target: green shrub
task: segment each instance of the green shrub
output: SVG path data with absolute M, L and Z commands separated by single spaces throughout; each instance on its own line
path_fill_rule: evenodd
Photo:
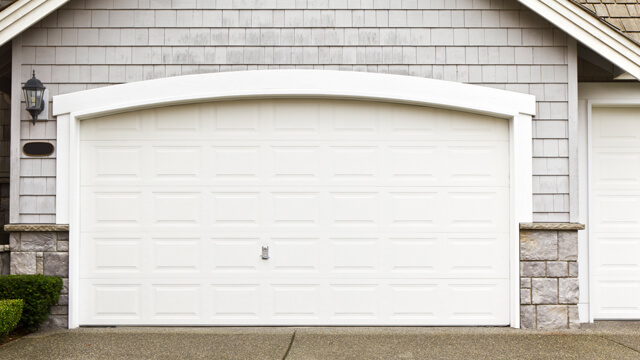
M 22 299 L 15 299 L 11 300 L 0 300 L 0 339 L 15 329 L 19 321 L 21 316 L 24 303 Z
M 50 313 L 50 307 L 57 304 L 62 286 L 62 280 L 58 277 L 38 275 L 11 275 L 7 276 L 0 276 L 0 300 L 9 299 L 20 299 L 24 300 L 24 306 L 19 324 L 25 331 L 33 331 L 37 329 L 39 325 L 47 319 Z

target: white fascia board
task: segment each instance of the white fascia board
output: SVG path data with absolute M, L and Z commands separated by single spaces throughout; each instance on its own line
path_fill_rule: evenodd
M 18 0 L 0 12 L 0 46 L 6 43 L 25 30 L 69 1 L 70 0 Z
M 110 86 L 55 96 L 53 102 L 53 115 L 70 114 L 79 119 L 158 106 L 164 106 L 198 102 L 273 97 L 328 97 L 336 99 L 344 99 L 393 102 L 454 109 L 507 118 L 520 114 L 535 115 L 535 97 L 531 95 L 461 83 L 405 76 L 336 71 L 298 70 L 258 70 L 181 76 Z
M 568 0 L 518 0 L 518 1 L 591 49 L 626 71 L 636 78 L 640 78 L 640 46 L 590 14 L 584 9 Z

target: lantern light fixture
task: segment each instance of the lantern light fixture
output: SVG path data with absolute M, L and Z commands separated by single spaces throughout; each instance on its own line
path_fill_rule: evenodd
M 34 69 L 32 78 L 28 80 L 22 88 L 23 89 L 26 103 L 26 110 L 31 114 L 33 121 L 34 126 L 39 114 L 43 111 L 45 107 L 45 103 L 44 96 L 46 87 L 42 83 L 40 80 L 35 77 L 35 71 Z

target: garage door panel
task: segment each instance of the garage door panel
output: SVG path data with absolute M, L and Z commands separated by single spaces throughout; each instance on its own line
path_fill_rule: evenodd
M 213 324 L 230 325 L 245 324 L 248 320 L 257 325 L 273 324 L 278 325 L 349 325 L 355 322 L 366 325 L 387 325 L 396 324 L 417 325 L 427 323 L 434 325 L 472 325 L 480 323 L 488 325 L 501 325 L 508 321 L 501 308 L 508 305 L 506 301 L 494 301 L 500 296 L 507 298 L 507 280 L 491 282 L 480 280 L 382 280 L 363 280 L 333 279 L 297 281 L 286 280 L 263 284 L 251 280 L 221 281 L 210 283 L 173 283 L 167 280 L 152 279 L 134 283 L 109 280 L 94 280 L 90 283 L 83 282 L 90 293 L 85 295 L 95 300 L 93 304 L 89 303 L 82 321 L 105 325 L 122 324 L 169 325 L 202 325 Z M 148 306 L 142 306 L 145 296 L 153 299 Z M 474 299 L 473 304 L 468 304 L 470 298 Z
M 500 310 L 508 305 L 508 296 L 496 296 L 509 290 L 505 280 L 492 282 L 479 280 L 475 281 L 463 280 L 457 280 L 449 282 L 446 288 L 447 295 L 444 296 L 452 301 L 447 304 L 447 318 L 452 321 L 470 324 L 476 322 L 498 323 L 505 320 L 505 313 Z M 474 299 L 471 303 L 467 299 Z
M 184 273 L 197 274 L 202 271 L 201 264 L 201 255 L 202 253 L 200 237 L 188 237 L 183 235 L 175 238 L 151 238 L 152 273 L 164 273 L 168 274 L 177 273 Z
M 227 183 L 236 184 L 241 183 L 256 184 L 263 180 L 261 169 L 264 160 L 259 146 L 252 146 L 256 144 L 242 144 L 234 146 L 215 146 L 211 147 L 211 157 L 206 159 L 203 165 L 210 170 L 209 178 L 215 183 Z
M 81 324 L 126 325 L 508 325 L 509 150 L 507 121 L 446 110 L 379 103 L 308 100 L 250 101 L 198 104 L 140 111 L 134 116 L 122 114 L 85 122 L 81 126 L 81 206 L 88 211 L 81 213 L 81 298 L 86 304 L 81 316 Z M 120 296 L 133 304 L 121 308 L 104 303 Z M 262 247 L 268 246 L 270 259 L 261 259 Z M 98 124 L 103 121 L 114 121 L 109 127 Z
M 593 107 L 592 112 L 593 121 L 592 132 L 593 147 L 640 147 L 640 124 L 637 120 L 638 111 L 638 107 L 619 107 L 615 108 Z
M 595 233 L 594 236 L 594 251 L 598 254 L 599 266 L 594 269 L 594 274 L 600 276 L 634 276 L 640 278 L 640 238 L 637 234 L 619 233 Z
M 177 184 L 189 186 L 261 185 L 318 186 L 347 186 L 356 184 L 381 186 L 508 186 L 508 169 L 503 168 L 508 161 L 508 143 L 480 141 L 450 142 L 434 141 L 428 146 L 418 142 L 390 142 L 384 146 L 374 142 L 359 142 L 358 147 L 351 143 L 333 141 L 331 146 L 325 141 L 289 142 L 280 145 L 266 142 L 258 147 L 256 142 L 237 142 L 212 146 L 205 141 L 174 141 L 171 147 L 157 141 L 142 144 L 132 141 L 120 141 L 116 144 L 106 141 L 82 142 L 82 167 L 87 169 L 82 176 L 83 186 L 116 185 L 156 185 Z
M 126 113 L 118 114 L 101 117 L 102 121 L 84 121 L 81 123 L 82 129 L 80 136 L 80 141 L 89 140 L 93 140 L 112 139 L 116 138 L 124 140 L 124 139 L 141 140 L 144 136 L 143 121 L 148 115 L 144 112 L 130 112 Z
M 600 190 L 594 190 L 595 200 L 593 210 L 596 228 L 593 230 L 596 232 L 615 233 L 620 232 L 635 232 L 640 231 L 640 191 Z
M 591 163 L 590 189 L 592 196 L 590 202 L 590 227 L 589 240 L 591 245 L 593 256 L 590 272 L 593 276 L 592 304 L 595 319 L 640 319 L 640 221 L 640 142 L 640 124 L 637 107 L 616 107 L 612 108 L 594 107 L 592 112 Z
M 613 320 L 620 319 L 629 320 L 636 319 L 640 319 L 640 278 L 614 277 L 598 277 L 594 285 L 599 290 L 594 293 L 594 303 L 595 309 L 598 319 L 609 319 Z
M 640 148 L 618 148 L 610 148 L 598 147 L 594 153 L 592 161 L 594 168 L 592 189 L 599 190 L 606 190 L 614 188 L 620 190 L 635 190 L 640 188 Z
M 143 273 L 146 269 L 142 256 L 145 252 L 145 242 L 142 234 L 122 234 L 122 235 L 94 233 L 85 233 L 81 236 L 80 257 L 89 261 L 81 261 L 81 273 L 85 276 L 95 276 L 102 274 L 106 277 L 116 274 L 127 273 L 130 275 Z
M 509 262 L 508 251 L 508 233 L 496 234 L 481 234 L 455 233 L 446 235 L 443 248 L 440 253 L 443 254 L 442 259 L 448 259 L 441 262 L 441 271 L 446 274 L 444 277 L 486 278 L 504 278 L 504 274 L 508 273 Z
M 86 323 L 93 323 L 102 324 L 115 323 L 134 324 L 140 321 L 144 318 L 142 300 L 144 296 L 142 282 L 128 280 L 108 281 L 80 279 L 80 297 L 87 300 L 79 304 L 81 317 L 80 321 Z
M 153 155 L 152 160 L 153 171 L 151 175 L 151 181 L 156 181 L 160 183 L 170 181 L 202 181 L 201 167 L 202 149 L 200 146 L 152 146 Z
M 255 321 L 259 321 L 261 314 L 265 314 L 265 296 L 263 296 L 262 286 L 258 283 L 254 282 L 247 282 L 237 281 L 234 283 L 216 283 L 210 284 L 211 294 L 210 301 L 206 302 L 208 310 L 208 322 L 215 321 L 229 321 L 233 320 L 240 321 L 244 321 L 248 320 Z
M 148 208 L 144 202 L 145 198 L 144 194 L 140 191 L 133 190 L 129 191 L 102 191 L 95 189 L 81 189 L 81 209 L 84 209 L 81 214 L 82 223 L 81 228 L 82 231 L 90 231 L 97 228 L 106 229 L 123 229 L 130 230 L 139 229 L 145 221 L 144 212 L 143 210 Z
M 201 226 L 209 226 L 213 228 L 217 228 L 223 231 L 231 227 L 237 229 L 255 230 L 259 225 L 264 224 L 262 205 L 264 196 L 258 191 L 239 191 L 240 189 L 225 191 L 221 189 L 213 193 L 205 194 L 204 201 L 211 199 L 205 203 L 210 204 L 209 214 L 208 218 Z

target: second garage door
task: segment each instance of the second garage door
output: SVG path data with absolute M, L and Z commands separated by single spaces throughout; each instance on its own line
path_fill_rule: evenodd
M 509 213 L 509 165 L 508 120 L 438 109 L 381 103 L 298 99 L 196 104 L 139 111 L 84 121 L 81 126 L 80 325 L 507 325 L 509 321 L 508 257 Z
M 640 130 L 639 107 L 594 107 L 592 111 L 591 162 L 593 167 L 590 179 L 591 195 L 590 204 L 590 248 L 592 252 L 590 272 L 592 277 L 593 313 L 595 319 L 640 319 Z

